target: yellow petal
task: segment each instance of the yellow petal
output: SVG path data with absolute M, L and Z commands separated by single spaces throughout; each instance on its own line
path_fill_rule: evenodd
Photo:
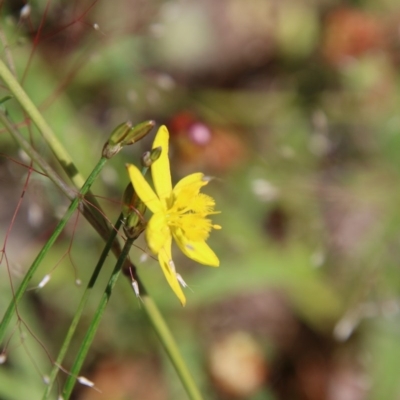
M 166 127 L 164 125 L 159 128 L 152 146 L 154 148 L 161 146 L 162 150 L 159 159 L 155 161 L 151 167 L 151 172 L 154 185 L 159 198 L 164 204 L 165 201 L 170 195 L 172 191 L 171 175 L 170 171 L 169 154 L 168 156 L 169 148 L 169 133 Z
M 219 267 L 219 259 L 213 251 L 207 244 L 205 241 L 191 241 L 186 238 L 180 229 L 176 229 L 173 231 L 173 235 L 176 242 L 181 250 L 185 255 L 193 260 L 202 264 L 215 267 Z
M 158 255 L 161 248 L 165 247 L 166 243 L 171 242 L 171 233 L 169 228 L 166 222 L 166 218 L 164 212 L 160 212 L 153 215 L 148 223 L 145 233 L 146 233 L 146 241 L 149 247 L 154 254 Z
M 161 250 L 158 256 L 159 263 L 170 286 L 180 301 L 183 306 L 185 305 L 186 301 L 185 295 L 184 295 L 181 287 L 176 277 L 176 274 L 173 265 L 171 254 L 171 242 L 172 238 L 170 238 L 169 243 L 167 243 L 165 247 Z
M 142 174 L 136 166 L 132 164 L 128 164 L 127 169 L 134 189 L 139 197 L 154 214 L 162 210 L 163 210 L 163 205 L 153 190 L 150 186 L 145 179 Z
M 198 194 L 201 187 L 207 184 L 208 182 L 203 180 L 204 174 L 202 173 L 193 173 L 181 179 L 175 186 L 173 190 L 175 197 L 178 197 L 182 190 L 187 190 L 192 189 L 193 191 L 193 196 Z

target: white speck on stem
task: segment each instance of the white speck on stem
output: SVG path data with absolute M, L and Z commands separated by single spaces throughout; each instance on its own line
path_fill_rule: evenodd
M 40 289 L 44 287 L 50 280 L 52 275 L 48 274 L 47 275 L 46 274 L 38 285 L 38 289 Z
M 132 284 L 132 287 L 137 298 L 140 298 L 140 294 L 138 282 L 134 280 L 133 280 L 131 284 Z
M 96 386 L 95 385 L 93 382 L 82 376 L 78 376 L 80 377 L 77 377 L 77 381 L 81 384 L 85 386 L 92 387 Z
M 0 353 L 0 364 L 4 364 L 7 359 L 6 353 L 2 352 L 4 353 Z
M 91 26 L 93 26 L 93 29 L 99 32 L 104 35 L 104 34 L 101 30 L 99 24 L 95 23 Z

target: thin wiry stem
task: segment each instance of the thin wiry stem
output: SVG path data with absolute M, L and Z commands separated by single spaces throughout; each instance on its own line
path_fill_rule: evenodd
M 89 350 L 89 349 L 101 320 L 103 314 L 108 302 L 116 282 L 119 276 L 123 265 L 135 238 L 129 238 L 126 242 L 121 254 L 110 277 L 109 281 L 103 294 L 95 314 L 84 338 L 68 377 L 64 387 L 62 395 L 64 400 L 68 400 L 71 394 L 80 370 Z
M 57 226 L 48 240 L 37 256 L 33 263 L 25 275 L 13 298 L 10 303 L 0 324 L 0 344 L 3 340 L 8 326 L 15 312 L 19 302 L 26 291 L 29 283 L 34 274 L 38 268 L 41 262 L 60 234 L 68 221 L 78 207 L 83 197 L 89 189 L 105 164 L 107 159 L 102 157 L 84 184 L 78 195 L 74 198 L 67 211 L 59 222 Z
M 54 154 L 63 169 L 71 180 L 75 187 L 79 190 L 83 185 L 85 180 L 78 170 L 75 164 L 67 151 L 58 139 L 47 122 L 16 79 L 0 58 L 0 76 L 3 80 L 13 95 L 19 103 L 36 126 Z M 94 206 L 91 212 L 95 217 L 95 223 L 98 224 L 100 229 L 105 230 L 109 230 L 110 228 L 108 223 L 104 218 L 101 212 L 101 208 L 96 199 L 89 190 L 86 196 L 87 200 Z
M 83 295 L 77 310 L 76 310 L 68 331 L 60 350 L 49 377 L 45 391 L 42 400 L 46 400 L 49 398 L 53 384 L 59 371 L 59 367 L 62 363 L 68 349 L 85 306 L 88 300 L 98 276 L 110 250 L 112 244 L 123 221 L 123 215 L 120 214 L 113 230 L 102 252 L 98 262 L 94 270 Z
M 4 111 L 0 107 L 0 120 L 14 139 L 16 140 L 19 145 L 42 170 L 49 178 L 64 194 L 68 198 L 72 201 L 76 198 L 76 191 L 71 188 L 63 181 L 49 164 L 40 155 L 15 127 L 11 122 Z M 86 193 L 85 201 L 81 203 L 83 215 L 105 241 L 107 241 L 113 229 L 110 226 L 110 224 L 103 222 L 104 217 L 93 204 L 92 199 L 89 200 Z M 121 252 L 121 248 L 119 242 L 115 239 L 112 245 L 112 250 L 116 257 L 118 258 Z M 135 268 L 128 259 L 125 267 L 126 269 L 130 268 L 134 269 Z

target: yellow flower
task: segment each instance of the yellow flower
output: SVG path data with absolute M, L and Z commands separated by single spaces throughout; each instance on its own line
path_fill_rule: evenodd
M 202 264 L 216 267 L 219 266 L 219 259 L 206 243 L 208 237 L 212 229 L 220 229 L 220 225 L 216 225 L 206 216 L 217 213 L 214 209 L 215 202 L 213 198 L 200 192 L 201 187 L 208 184 L 209 179 L 201 173 L 194 173 L 182 179 L 172 188 L 168 151 L 169 132 L 165 126 L 160 126 L 153 144 L 153 148 L 161 147 L 161 156 L 151 165 L 151 172 L 155 190 L 153 190 L 135 165 L 128 165 L 127 168 L 131 181 L 138 196 L 143 201 L 153 214 L 146 228 L 146 241 L 151 251 L 158 256 L 158 260 L 169 284 L 183 305 L 185 304 L 186 300 L 179 282 L 185 287 L 185 283 L 176 271 L 171 254 L 172 237 L 183 253 L 190 258 Z

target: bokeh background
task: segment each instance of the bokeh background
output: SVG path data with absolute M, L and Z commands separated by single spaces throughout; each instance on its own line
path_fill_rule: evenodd
M 171 158 L 174 180 L 199 169 L 215 178 L 205 191 L 215 197 L 220 214 L 214 218 L 224 229 L 213 233 L 209 242 L 222 261 L 218 270 L 195 264 L 176 251 L 175 263 L 189 285 L 187 306 L 183 309 L 167 285 L 156 261 L 143 256 L 145 245 L 141 240 L 130 255 L 166 318 L 205 399 L 330 400 L 400 399 L 400 229 L 400 6 L 397 0 L 317 0 L 209 0 L 197 1 L 173 0 L 1 1 L 1 57 L 14 65 L 21 83 L 69 151 L 81 172 L 87 176 L 98 160 L 104 142 L 116 125 L 128 120 L 137 123 L 150 118 L 169 127 L 171 138 Z M 32 289 L 51 271 L 52 279 L 44 289 L 29 291 L 19 312 L 43 346 L 19 323 L 9 334 L 7 361 L 0 369 L 0 399 L 40 399 L 44 386 L 41 376 L 51 369 L 46 350 L 54 359 L 104 243 L 81 217 L 73 219 L 33 279 Z M 103 392 L 77 386 L 74 400 L 121 399 L 162 400 L 187 398 L 127 281 L 120 278 L 82 373 Z M 23 192 L 28 160 L 4 130 L 0 133 L 0 236 L 8 258 L 0 265 L 0 310 L 2 315 L 12 296 L 7 267 L 16 286 L 69 203 L 47 178 L 33 172 L 15 221 L 11 219 Z M 93 189 L 111 222 L 119 215 L 121 197 L 128 180 L 124 163 L 138 163 L 141 154 L 150 147 L 154 134 L 111 160 Z M 11 116 L 30 137 L 36 149 L 59 169 L 47 146 L 25 118 L 15 100 L 6 103 Z M 69 366 L 97 304 L 115 260 L 110 257 L 64 366 Z M 9 93 L 1 86 L 1 98 Z

